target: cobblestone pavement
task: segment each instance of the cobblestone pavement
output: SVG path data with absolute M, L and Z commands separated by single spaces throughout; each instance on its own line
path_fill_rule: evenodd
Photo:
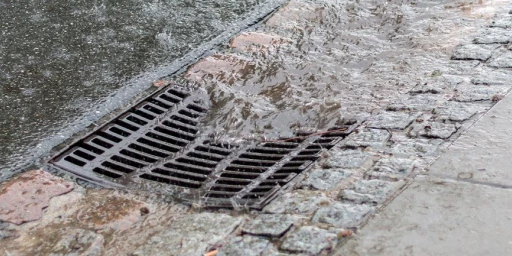
M 188 70 L 185 77 L 207 87 L 213 96 L 229 94 L 240 100 L 228 111 L 221 108 L 215 114 L 239 123 L 239 131 L 249 133 L 254 132 L 244 120 L 250 120 L 260 126 L 283 128 L 271 120 L 296 118 L 304 127 L 316 123 L 322 127 L 338 122 L 357 121 L 362 125 L 303 176 L 294 190 L 281 195 L 261 211 L 204 210 L 197 206 L 187 206 L 174 202 L 166 202 L 157 196 L 102 190 L 84 189 L 79 186 L 66 195 L 54 197 L 40 220 L 20 225 L 8 217 L 2 217 L 0 228 L 0 251 L 6 255 L 28 255 L 36 252 L 77 255 L 201 255 L 210 252 L 219 255 L 326 255 L 346 240 L 377 211 L 393 198 L 413 176 L 421 172 L 466 129 L 510 91 L 512 76 L 512 7 L 508 1 L 470 1 L 438 3 L 413 3 L 370 1 L 351 2 L 323 0 L 314 2 L 297 0 L 288 3 L 259 27 L 234 38 L 226 48 L 200 61 Z M 264 86 L 256 88 L 250 85 L 261 80 Z M 331 98 L 318 97 L 331 94 Z

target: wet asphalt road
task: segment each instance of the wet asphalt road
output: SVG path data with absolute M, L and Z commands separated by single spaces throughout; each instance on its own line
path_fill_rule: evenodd
M 0 114 L 0 176 L 7 176 L 14 171 L 35 163 L 54 146 L 75 132 L 83 128 L 85 123 L 95 120 L 109 111 L 108 106 L 120 105 L 112 102 L 130 98 L 135 92 L 147 87 L 152 80 L 170 72 L 163 67 L 202 45 L 233 26 L 258 5 L 267 2 L 262 0 L 241 0 L 234 1 L 212 0 L 144 1 L 140 0 L 116 1 L 109 0 L 87 1 L 83 0 L 73 1 L 52 0 L 48 1 L 0 1 Z

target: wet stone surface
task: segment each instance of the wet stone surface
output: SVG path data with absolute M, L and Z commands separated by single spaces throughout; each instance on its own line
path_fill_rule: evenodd
M 232 39 L 230 43 L 230 47 L 241 50 L 260 50 L 260 49 L 274 46 L 278 46 L 286 43 L 291 40 L 275 35 L 271 35 L 263 33 L 257 32 L 246 32 L 248 33 L 243 33 Z
M 301 183 L 301 185 L 307 187 L 318 190 L 331 190 L 336 188 L 341 182 L 343 180 L 351 176 L 352 172 L 348 170 L 342 169 L 314 169 L 307 179 Z
M 412 172 L 415 165 L 413 160 L 404 158 L 392 157 L 387 158 L 383 158 L 379 159 L 371 169 L 367 173 L 370 178 L 377 178 L 383 180 L 388 180 L 395 181 L 399 180 L 404 179 Z
M 385 145 L 385 144 L 390 137 L 391 136 L 390 132 L 384 129 L 363 129 L 355 132 L 348 136 L 348 138 L 343 142 L 345 146 L 352 147 L 366 147 L 379 148 Z
M 269 214 L 262 214 L 257 216 L 253 219 L 245 224 L 242 229 L 243 233 L 260 236 L 279 237 L 283 235 L 292 227 L 294 223 L 294 219 L 289 215 Z
M 458 86 L 458 91 L 453 99 L 460 102 L 487 101 L 492 101 L 494 96 L 505 95 L 510 88 L 507 86 L 477 86 L 471 85 L 473 86 L 467 86 L 466 88 L 462 88 L 462 86 Z
M 508 14 L 509 15 L 504 15 L 500 16 L 492 22 L 491 27 L 508 28 L 512 28 L 512 15 Z
M 155 255 L 161 252 L 175 252 L 182 255 L 202 255 L 207 252 L 208 247 L 217 243 L 224 239 L 229 235 L 239 226 L 243 223 L 243 219 L 238 217 L 234 217 L 224 214 L 206 213 L 186 215 L 172 224 L 164 231 L 153 236 L 142 246 L 135 250 L 135 255 Z
M 312 226 L 304 226 L 293 232 L 286 238 L 280 248 L 287 251 L 298 253 L 305 253 L 313 255 L 317 255 L 325 250 L 329 250 L 335 247 L 338 239 L 337 234 L 329 231 Z
M 490 61 L 488 65 L 491 67 L 500 68 L 512 68 L 512 51 L 508 50 L 510 51 L 505 52 L 501 55 Z
M 369 123 L 368 127 L 372 128 L 395 129 L 400 129 L 402 130 L 406 128 L 415 120 L 418 115 L 404 112 L 393 112 L 387 111 L 389 112 L 383 112 L 374 117 Z
M 397 139 L 391 147 L 390 152 L 394 154 L 398 154 L 398 156 L 435 156 L 437 152 L 438 147 L 444 142 L 440 139 L 415 139 L 399 138 L 395 138 Z
M 297 190 L 291 193 L 287 193 L 275 199 L 268 205 L 262 211 L 266 213 L 283 214 L 310 214 L 317 210 L 320 206 L 325 205 L 330 205 L 333 201 L 323 193 L 314 191 L 302 190 Z
M 457 122 L 464 121 L 472 117 L 472 116 L 489 108 L 490 106 L 485 104 L 475 103 L 467 103 L 452 101 L 448 101 L 432 111 L 437 116 L 436 119 L 442 120 L 459 121 Z
M 378 180 L 360 180 L 355 183 L 353 188 L 344 190 L 341 195 L 342 200 L 350 201 L 358 203 L 373 204 L 377 205 L 382 203 L 388 199 L 390 195 L 396 191 L 400 188 L 406 184 L 402 181 L 394 182 Z
M 278 255 L 278 250 L 272 243 L 267 240 L 263 238 L 251 236 L 242 236 L 240 237 L 236 237 L 229 241 L 228 245 L 221 248 L 217 256 L 243 255 L 251 256 L 272 255 Z
M 491 85 L 493 86 L 498 85 L 502 85 L 509 86 L 512 78 L 512 74 L 509 70 L 490 68 L 482 67 L 471 79 L 471 83 L 478 85 Z
M 347 228 L 356 227 L 367 217 L 373 212 L 374 207 L 364 204 L 340 203 L 336 203 L 330 206 L 320 208 L 315 214 L 312 220 L 313 223 L 319 223 L 331 225 L 337 228 Z
M 331 154 L 323 166 L 325 168 L 357 168 L 364 167 L 372 163 L 372 156 L 368 153 L 357 150 L 352 150 L 332 149 Z
M 63 179 L 54 176 L 42 170 L 35 170 L 23 174 L 3 184 L 0 189 L 0 220 L 16 224 L 21 224 L 25 222 L 33 221 L 41 218 L 44 208 L 48 207 L 50 198 L 67 193 L 74 189 L 74 184 Z
M 508 58 L 506 46 L 494 43 L 503 41 L 502 34 L 492 34 L 497 28 L 487 29 L 483 32 L 476 29 L 489 26 L 490 20 L 468 19 L 459 9 L 446 9 L 445 3 L 420 1 L 418 5 L 394 1 L 387 3 L 385 12 L 375 8 L 375 2 L 363 0 L 349 3 L 333 1 L 309 1 L 293 0 L 253 32 L 245 32 L 224 45 L 214 54 L 204 58 L 188 69 L 186 77 L 208 91 L 213 105 L 208 122 L 221 137 L 252 138 L 257 135 L 273 138 L 289 134 L 298 127 L 312 126 L 313 130 L 331 127 L 343 118 L 355 117 L 360 127 L 342 142 L 324 153 L 314 168 L 296 178 L 302 181 L 294 190 L 281 194 L 262 210 L 249 213 L 202 209 L 199 204 L 191 207 L 171 202 L 158 205 L 118 194 L 109 196 L 112 191 L 74 191 L 52 200 L 41 220 L 16 226 L 12 224 L 0 229 L 0 253 L 7 251 L 30 256 L 39 249 L 67 254 L 89 252 L 93 255 L 162 255 L 199 255 L 218 250 L 220 255 L 324 255 L 337 245 L 341 229 L 358 228 L 411 177 L 425 164 L 439 155 L 439 149 L 455 139 L 453 132 L 460 125 L 470 125 L 476 113 L 489 109 L 494 103 L 489 95 L 511 86 L 509 71 L 488 66 L 495 60 Z M 457 47 L 461 42 L 469 42 L 474 39 L 480 42 Z
M 511 42 L 512 40 L 512 31 L 506 29 L 498 28 L 488 28 L 482 32 L 481 33 L 481 34 L 474 38 L 473 42 L 477 44 L 506 44 Z
M 430 94 L 424 94 L 412 96 L 408 98 L 399 100 L 388 105 L 387 108 L 388 111 L 427 111 L 431 110 L 440 103 L 446 100 L 442 95 Z M 432 88 L 423 88 L 423 91 L 428 90 L 428 92 L 437 92 L 438 88 L 430 87 Z M 404 123 L 396 126 L 402 129 L 408 126 Z M 419 87 L 415 92 L 422 91 Z M 408 116 L 405 120 L 410 120 Z
M 423 122 L 425 123 L 415 124 L 409 133 L 410 137 L 421 137 L 432 138 L 447 139 L 454 134 L 457 130 L 456 124 L 449 124 L 434 122 Z
M 457 48 L 452 56 L 452 59 L 457 60 L 476 60 L 485 61 L 489 59 L 492 55 L 492 51 L 498 47 L 500 46 L 492 45 L 485 45 L 469 44 L 465 44 L 467 45 L 462 45 Z

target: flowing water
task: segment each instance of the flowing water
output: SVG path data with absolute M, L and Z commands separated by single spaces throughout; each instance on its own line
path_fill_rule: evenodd
M 117 1 L 111 0 L 81 0 L 21 1 L 7 0 L 0 3 L 0 176 L 33 163 L 53 146 L 122 103 L 117 102 L 129 98 L 149 85 L 152 80 L 168 74 L 180 65 L 183 56 L 200 48 L 226 31 L 238 27 L 238 23 L 256 10 L 265 9 L 264 4 L 278 1 L 252 0 L 154 0 L 150 1 L 136 0 Z

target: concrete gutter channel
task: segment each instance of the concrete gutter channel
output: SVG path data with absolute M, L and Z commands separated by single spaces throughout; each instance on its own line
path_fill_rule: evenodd
M 510 150 L 512 98 L 507 95 L 512 86 L 512 46 L 512 6 L 507 1 L 481 1 L 465 5 L 471 8 L 450 9 L 451 15 L 465 17 L 463 21 L 481 29 L 465 34 L 448 34 L 449 39 L 462 44 L 448 42 L 443 50 L 439 51 L 435 70 L 411 70 L 410 76 L 429 73 L 424 82 L 404 86 L 404 92 L 385 100 L 367 103 L 377 105 L 380 109 L 362 113 L 346 107 L 347 118 L 355 118 L 363 124 L 319 161 L 293 190 L 280 196 L 260 211 L 205 210 L 199 205 L 186 206 L 160 195 L 151 195 L 142 191 L 124 191 L 89 189 L 41 171 L 27 172 L 3 184 L 0 191 L 0 253 L 4 255 L 291 255 L 505 255 L 512 253 L 510 191 L 512 184 L 506 153 Z M 278 49 L 292 40 L 279 33 L 320 22 L 319 11 L 328 11 L 331 1 L 320 2 L 291 1 L 266 21 L 259 30 L 242 34 L 232 40 L 228 51 L 207 57 L 190 68 L 184 77 L 202 83 L 204 76 L 229 71 L 235 73 L 244 71 L 237 56 L 226 52 L 253 53 L 260 57 L 279 53 Z M 409 65 L 414 66 L 419 57 L 412 56 Z M 378 69 L 369 67 L 370 71 L 378 73 Z M 444 36 L 439 31 L 432 36 Z

